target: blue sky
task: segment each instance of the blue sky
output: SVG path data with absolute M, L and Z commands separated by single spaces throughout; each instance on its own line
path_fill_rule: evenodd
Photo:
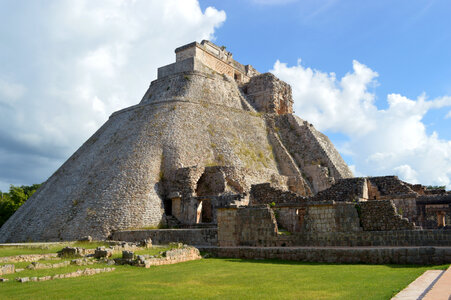
M 149 84 L 156 76 L 156 68 L 174 61 L 174 48 L 194 40 L 211 39 L 217 44 L 226 46 L 242 64 L 251 64 L 262 72 L 271 71 L 292 85 L 296 114 L 308 120 L 330 137 L 357 175 L 378 175 L 395 174 L 408 181 L 451 186 L 451 17 L 451 4 L 447 1 L 348 1 L 244 0 L 240 1 L 154 0 L 58 0 L 27 2 L 0 0 L 0 150 L 0 190 L 6 190 L 10 184 L 30 184 L 44 181 L 116 110 L 138 103 Z

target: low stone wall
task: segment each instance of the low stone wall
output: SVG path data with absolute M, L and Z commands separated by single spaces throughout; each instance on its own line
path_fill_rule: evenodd
M 53 259 L 58 257 L 58 253 L 49 253 L 47 254 L 37 254 L 21 255 L 4 257 L 0 257 L 0 263 L 17 262 L 31 262 L 40 260 L 44 260 Z
M 27 269 L 31 270 L 50 269 L 54 268 L 53 269 L 65 267 L 71 264 L 71 262 L 69 261 L 63 261 L 63 262 L 52 264 L 42 263 L 38 262 L 34 262 L 26 267 Z
M 219 257 L 250 259 L 277 259 L 309 262 L 332 263 L 354 263 L 377 264 L 417 264 L 421 265 L 436 264 L 444 264 L 451 263 L 451 247 L 375 247 L 371 248 L 365 247 L 346 248 L 332 247 L 327 248 L 313 247 L 213 247 L 209 248 L 199 248 L 200 251 L 206 251 Z
M 150 238 L 154 245 L 163 245 L 168 244 L 171 242 L 179 242 L 181 243 L 199 246 L 212 246 L 217 244 L 217 228 L 204 228 L 200 229 L 168 229 L 146 230 L 138 230 L 120 231 L 114 232 L 111 236 L 113 240 L 117 240 L 131 242 L 135 242 Z
M 89 276 L 102 273 L 115 271 L 113 270 L 115 270 L 114 266 L 113 268 L 108 267 L 106 268 L 99 268 L 95 269 L 87 268 L 83 270 L 78 270 L 74 272 L 61 274 L 57 274 L 52 276 L 34 277 L 22 277 L 16 278 L 16 281 L 21 282 L 21 283 L 33 281 L 33 282 L 40 281 L 46 281 L 58 279 L 71 278 L 79 277 L 84 276 Z
M 292 235 L 284 238 L 290 238 L 292 241 L 286 245 L 309 246 L 447 246 L 451 247 L 451 230 L 396 230 L 394 231 L 371 231 L 349 232 L 332 232 Z
M 167 250 L 164 257 L 158 258 L 152 258 L 140 260 L 140 257 L 138 256 L 139 265 L 148 268 L 151 266 L 155 266 L 173 264 L 194 260 L 197 260 L 202 258 L 198 249 L 193 247 L 188 247 L 184 248 Z

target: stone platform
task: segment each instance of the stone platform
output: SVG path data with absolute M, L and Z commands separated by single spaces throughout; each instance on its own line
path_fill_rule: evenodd
M 436 246 L 422 247 L 243 247 L 213 247 L 199 246 L 198 249 L 212 254 L 219 257 L 230 258 L 253 259 L 274 259 L 289 260 L 307 262 L 334 263 L 352 263 L 375 264 L 402 264 L 433 265 L 451 263 L 451 247 L 440 247 Z

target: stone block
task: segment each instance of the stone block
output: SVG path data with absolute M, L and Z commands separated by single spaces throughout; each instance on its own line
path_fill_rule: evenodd
M 102 247 L 98 247 L 95 251 L 94 256 L 96 258 L 107 258 L 112 256 L 113 252 L 113 250 L 109 248 Z
M 3 275 L 15 273 L 15 265 L 13 264 L 8 264 L 0 266 L 0 275 Z

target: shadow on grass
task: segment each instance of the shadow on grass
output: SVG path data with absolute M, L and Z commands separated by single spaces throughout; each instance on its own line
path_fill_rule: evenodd
M 227 258 L 223 258 L 214 257 L 206 259 L 220 259 L 227 262 L 240 263 L 252 263 L 267 264 L 290 265 L 295 265 L 318 266 L 322 265 L 327 266 L 335 265 L 339 266 L 350 265 L 378 266 L 386 266 L 392 268 L 424 268 L 426 267 L 431 269 L 444 270 L 451 266 L 450 264 L 438 265 L 423 265 L 401 264 L 376 264 L 354 263 L 331 263 L 313 262 L 295 261 L 291 260 L 273 259 L 249 259 Z

